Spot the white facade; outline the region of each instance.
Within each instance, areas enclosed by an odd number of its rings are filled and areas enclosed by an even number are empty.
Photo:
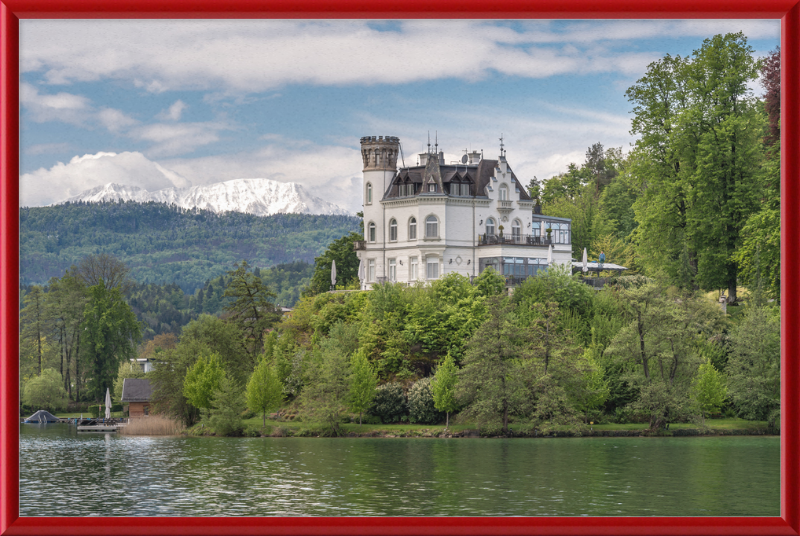
[[[532,267],[546,265],[549,254],[551,263],[567,264],[571,263],[571,246],[569,238],[569,220],[533,214],[534,204],[509,167],[504,154],[496,160],[484,160],[476,153],[471,153],[468,163],[446,165],[440,152],[420,155],[422,165],[396,170],[398,139],[393,137],[369,137],[361,139],[364,162],[363,204],[365,241],[355,246],[363,267],[362,288],[370,288],[373,283],[387,280],[407,283],[434,280],[454,271],[468,277],[478,275],[488,264],[508,276],[523,277],[536,272]],[[567,228],[566,232],[548,242],[546,230],[551,221]],[[393,155],[394,160],[387,156],[381,161],[380,155]],[[549,253],[550,241],[555,242]]]

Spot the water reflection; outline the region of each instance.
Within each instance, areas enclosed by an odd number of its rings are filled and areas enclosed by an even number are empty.
[[[687,438],[600,438],[511,440],[461,439],[457,440],[131,437],[108,434],[79,435],[70,425],[22,425],[20,505],[21,515],[106,516],[304,516],[369,516],[544,515],[779,516],[779,438],[767,437]]]

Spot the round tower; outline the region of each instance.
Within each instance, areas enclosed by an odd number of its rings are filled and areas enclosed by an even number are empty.
[[[364,172],[373,171],[389,171],[394,172],[396,169],[400,143],[399,138],[394,136],[369,136],[361,138],[361,148]]]

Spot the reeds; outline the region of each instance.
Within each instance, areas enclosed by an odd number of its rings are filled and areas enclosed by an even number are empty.
[[[119,432],[123,435],[178,435],[183,431],[184,427],[182,424],[167,417],[156,415],[145,416],[130,419],[127,425],[120,427]]]

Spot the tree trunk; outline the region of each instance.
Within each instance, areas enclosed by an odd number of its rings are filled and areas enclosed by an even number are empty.
[[[446,412],[446,426],[445,430],[448,430],[449,428],[449,412],[450,411]]]
[[[503,431],[506,436],[508,433],[508,405],[504,404],[503,426]]]
[[[265,430],[266,424],[266,412],[262,412],[262,430]]]
[[[363,412],[360,412],[359,415],[359,425],[361,428],[362,422],[362,416]]]

